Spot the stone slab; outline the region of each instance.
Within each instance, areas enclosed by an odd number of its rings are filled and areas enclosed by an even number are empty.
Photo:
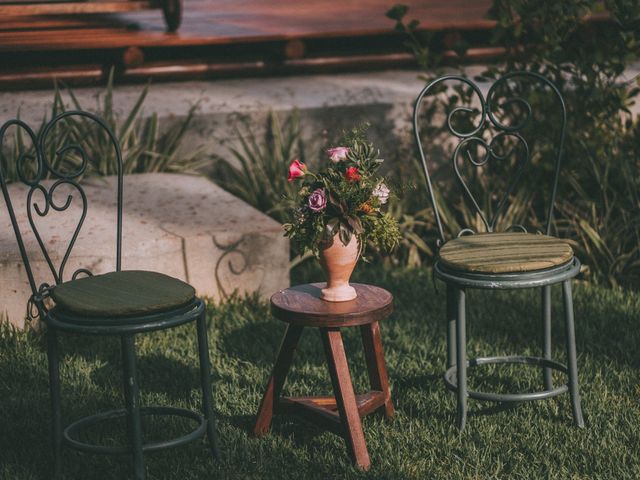
[[[279,224],[203,177],[177,174],[157,173],[125,176],[122,268],[152,270],[171,275],[191,283],[200,295],[219,300],[233,293],[258,292],[266,297],[275,291],[288,286],[289,247]],[[116,208],[115,177],[89,179],[82,183],[88,198],[88,212],[69,261],[63,272],[63,279],[68,280],[79,267],[90,269],[94,274],[114,270],[116,257],[115,242]],[[31,294],[28,281],[5,206],[3,201],[0,213],[0,308],[14,325],[23,328],[27,300]],[[33,216],[54,264],[59,266],[81,213],[81,201],[77,192],[69,209],[64,212],[53,212],[42,218]],[[31,257],[37,284],[53,282],[53,277],[40,250],[26,215],[26,199],[28,188],[21,184],[10,184],[9,189],[27,251]],[[62,186],[55,192],[54,199],[61,205],[73,191]],[[32,201],[42,203],[42,198],[35,194]]]

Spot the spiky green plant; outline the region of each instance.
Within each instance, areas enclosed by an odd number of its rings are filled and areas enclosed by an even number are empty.
[[[287,170],[292,160],[296,159],[305,162],[305,151],[300,129],[298,112],[296,110],[282,122],[276,113],[270,111],[267,116],[267,122],[264,137],[258,138],[255,133],[255,127],[249,120],[244,119],[234,126],[239,145],[228,147],[230,158],[217,157],[212,178],[224,188],[238,197],[282,223],[286,221],[286,199],[293,197],[293,186],[287,182]]]
[[[155,172],[179,172],[194,173],[205,163],[204,146],[191,149],[179,149],[198,109],[197,103],[190,108],[185,118],[170,127],[162,127],[156,112],[147,117],[143,116],[143,108],[150,86],[145,86],[128,114],[122,117],[116,115],[114,105],[113,69],[103,93],[99,95],[96,107],[90,110],[103,120],[116,135],[120,143],[123,160],[123,170],[125,174]],[[66,169],[72,169],[80,165],[82,158],[73,150],[64,156],[56,155],[60,147],[73,144],[81,145],[90,156],[91,161],[87,167],[86,175],[111,175],[116,172],[115,153],[107,135],[90,121],[75,117],[68,117],[56,125],[47,138],[44,147],[44,153],[55,168],[63,161]],[[1,166],[9,182],[17,179],[15,159],[22,153],[33,154],[33,146],[23,130],[16,128],[12,141],[5,141]],[[72,90],[55,82],[53,100],[50,112],[43,120],[36,133],[51,119],[68,110],[86,110]],[[67,106],[63,98],[63,91],[69,95],[71,107]],[[26,162],[25,174],[32,173],[34,166]]]

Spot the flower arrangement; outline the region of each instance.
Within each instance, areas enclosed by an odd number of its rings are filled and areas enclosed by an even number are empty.
[[[313,172],[298,160],[294,160],[289,167],[289,182],[300,182],[300,188],[294,202],[292,221],[284,225],[286,235],[301,252],[309,250],[317,256],[322,248],[332,244],[337,237],[345,247],[349,244],[353,236],[357,237],[361,255],[369,244],[381,250],[390,251],[399,243],[400,235],[395,219],[383,211],[390,198],[390,190],[378,171],[384,160],[379,158],[379,151],[363,137],[366,125],[344,134],[343,145],[326,150],[328,162],[319,172]]]

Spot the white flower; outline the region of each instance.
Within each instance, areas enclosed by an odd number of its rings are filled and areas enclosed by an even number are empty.
[[[381,204],[385,204],[388,200],[390,192],[389,188],[382,182],[376,186],[372,193],[374,195],[373,196],[377,197],[380,203]]]

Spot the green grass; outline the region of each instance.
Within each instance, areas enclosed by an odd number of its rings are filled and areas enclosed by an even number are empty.
[[[434,289],[429,271],[387,270],[361,267],[355,277],[387,287],[396,297],[397,312],[381,325],[397,415],[391,423],[376,415],[366,418],[364,428],[373,467],[366,474],[350,465],[342,439],[293,417],[275,417],[271,434],[258,440],[248,435],[285,325],[269,317],[267,305],[254,298],[235,300],[210,309],[211,352],[215,384],[215,398],[225,459],[216,465],[202,443],[146,456],[149,479],[253,478],[257,479],[394,478],[525,478],[640,478],[640,327],[640,299],[636,293],[626,293],[580,283],[574,288],[580,375],[586,430],[574,428],[567,396],[501,410],[490,404],[471,403],[467,429],[460,435],[454,427],[454,396],[444,388],[441,378],[445,356],[444,317],[444,288]],[[10,480],[50,478],[49,406],[44,338],[35,333],[15,333],[6,329],[0,337],[0,478]],[[539,291],[469,293],[469,354],[539,354]],[[66,420],[121,405],[120,360],[117,339],[63,338],[63,410]],[[193,326],[186,326],[171,331],[142,336],[138,341],[143,403],[170,404],[198,409],[200,404]],[[318,335],[312,331],[305,333],[285,390],[299,394],[330,392],[330,385]],[[64,471],[69,479],[127,479],[129,459],[87,455],[64,450]],[[472,371],[471,386],[488,390],[541,388],[541,372],[527,367],[482,368]],[[345,331],[345,341],[357,390],[367,388],[358,331]],[[554,298],[554,356],[564,359],[560,298],[556,290]],[[180,433],[186,426],[178,422],[159,425],[159,419],[145,426],[150,437]],[[115,428],[104,427],[88,433],[92,439],[107,442],[122,440]],[[294,275],[295,282],[318,276],[314,269]]]

